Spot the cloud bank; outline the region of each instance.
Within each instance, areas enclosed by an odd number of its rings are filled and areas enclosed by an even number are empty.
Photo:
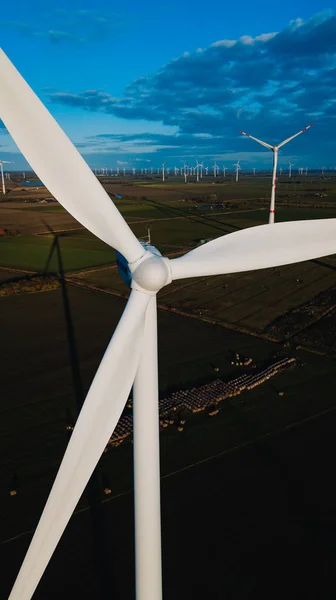
[[[150,134],[124,135],[109,134],[88,139],[85,147],[100,147],[102,151],[122,151],[123,144],[128,144],[128,150],[145,152],[168,151],[172,157],[184,154],[204,156],[216,156],[221,152],[259,152],[260,148],[238,135],[238,130],[243,129],[271,143],[276,143],[313,121],[318,125],[319,137],[328,148],[332,149],[332,138],[336,133],[336,16],[329,11],[315,15],[307,21],[296,19],[280,32],[261,33],[255,37],[245,35],[237,40],[224,39],[216,41],[204,49],[199,48],[193,53],[186,53],[168,63],[153,75],[142,77],[129,84],[120,99],[103,90],[89,90],[75,94],[68,92],[55,92],[48,95],[50,102],[84,110],[107,113],[124,119],[153,121],[177,128],[177,135]],[[302,135],[295,142],[297,149],[305,148]]]

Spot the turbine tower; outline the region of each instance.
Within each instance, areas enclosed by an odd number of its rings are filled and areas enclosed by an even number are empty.
[[[40,179],[65,209],[101,240],[118,250],[120,268],[130,283],[130,295],[124,311],[105,353],[86,397],[45,507],[8,600],[30,600],[99,459],[118,422],[133,386],[134,423],[133,430],[136,573],[136,600],[160,600],[162,596],[161,570],[159,432],[156,297],[160,289],[179,279],[256,270],[304,261],[336,253],[336,218],[277,223],[271,229],[266,224],[224,235],[174,259],[164,258],[156,248],[140,243],[83,158],[4,53],[0,50],[1,93],[0,98],[0,116],[8,131]]]
[[[217,169],[218,167],[216,163],[216,160],[213,166],[213,170],[214,178],[216,178],[217,173]]]
[[[198,162],[198,160],[196,160],[196,170],[197,182],[199,182],[199,169],[201,169],[201,178],[202,176],[203,162],[201,163]]]
[[[289,178],[291,178],[292,174],[292,166],[295,166],[295,164],[290,162],[289,160]]]
[[[12,164],[11,161],[0,160],[0,167],[1,173],[2,187],[3,195],[7,194],[6,193],[5,182],[4,177],[3,164]]]
[[[188,165],[184,162],[183,170],[184,172],[184,178],[186,184],[187,182],[187,175]]]
[[[224,179],[226,176],[226,172],[227,168],[223,166],[223,173]]]
[[[165,161],[162,165],[162,180],[164,183],[165,179],[165,172],[164,165],[165,165],[167,161]]]
[[[309,129],[312,125],[312,123],[292,136],[286,139],[279,144],[273,146],[250,135],[242,131],[240,132],[244,135],[252,139],[263,146],[273,151],[273,170],[272,177],[271,200],[270,207],[269,224],[274,224],[275,203],[276,181],[277,166],[279,149],[292,140],[301,134]]]

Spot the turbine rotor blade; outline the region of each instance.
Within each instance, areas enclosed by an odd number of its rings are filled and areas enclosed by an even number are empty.
[[[250,138],[263,146],[269,149],[273,150],[273,146],[265,142],[260,140],[241,130],[240,129],[240,133],[249,138]]]
[[[143,248],[83,158],[48,111],[0,48],[1,93],[0,98],[0,117],[23,154],[48,189],[64,207],[73,216],[89,230],[105,242],[118,250],[132,263],[144,254]]]
[[[94,469],[119,420],[133,383],[139,362],[143,336],[146,312],[151,296],[138,291],[132,291],[121,319],[108,346],[84,403],[45,507],[22,566],[8,600],[30,600]]]
[[[263,225],[242,230],[220,237],[191,251],[182,257],[170,260],[171,271],[173,280],[183,278],[240,272],[255,270],[300,262],[336,253],[336,219],[323,219],[319,220],[298,221],[278,223],[271,225]]]
[[[278,145],[278,149],[285,145],[286,144],[290,141],[298,136],[310,128],[314,124],[311,124],[301,130],[297,133],[290,137],[286,139]]]

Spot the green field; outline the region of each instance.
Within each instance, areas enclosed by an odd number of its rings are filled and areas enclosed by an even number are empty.
[[[42,236],[18,236],[6,238],[0,240],[0,266],[34,271],[39,272],[43,272],[46,266],[49,254],[53,241],[53,235],[46,235]],[[60,244],[64,269],[65,271],[81,269],[88,267],[112,263],[115,259],[115,252],[102,242],[87,232],[85,231],[78,231],[67,237],[60,237]],[[56,253],[54,253],[48,269],[51,272],[57,271],[58,267]]]

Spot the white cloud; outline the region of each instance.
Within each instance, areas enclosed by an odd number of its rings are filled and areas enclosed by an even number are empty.
[[[238,42],[235,40],[224,39],[224,40],[217,41],[212,44],[211,43],[211,47],[225,47],[229,48],[233,46]]]

